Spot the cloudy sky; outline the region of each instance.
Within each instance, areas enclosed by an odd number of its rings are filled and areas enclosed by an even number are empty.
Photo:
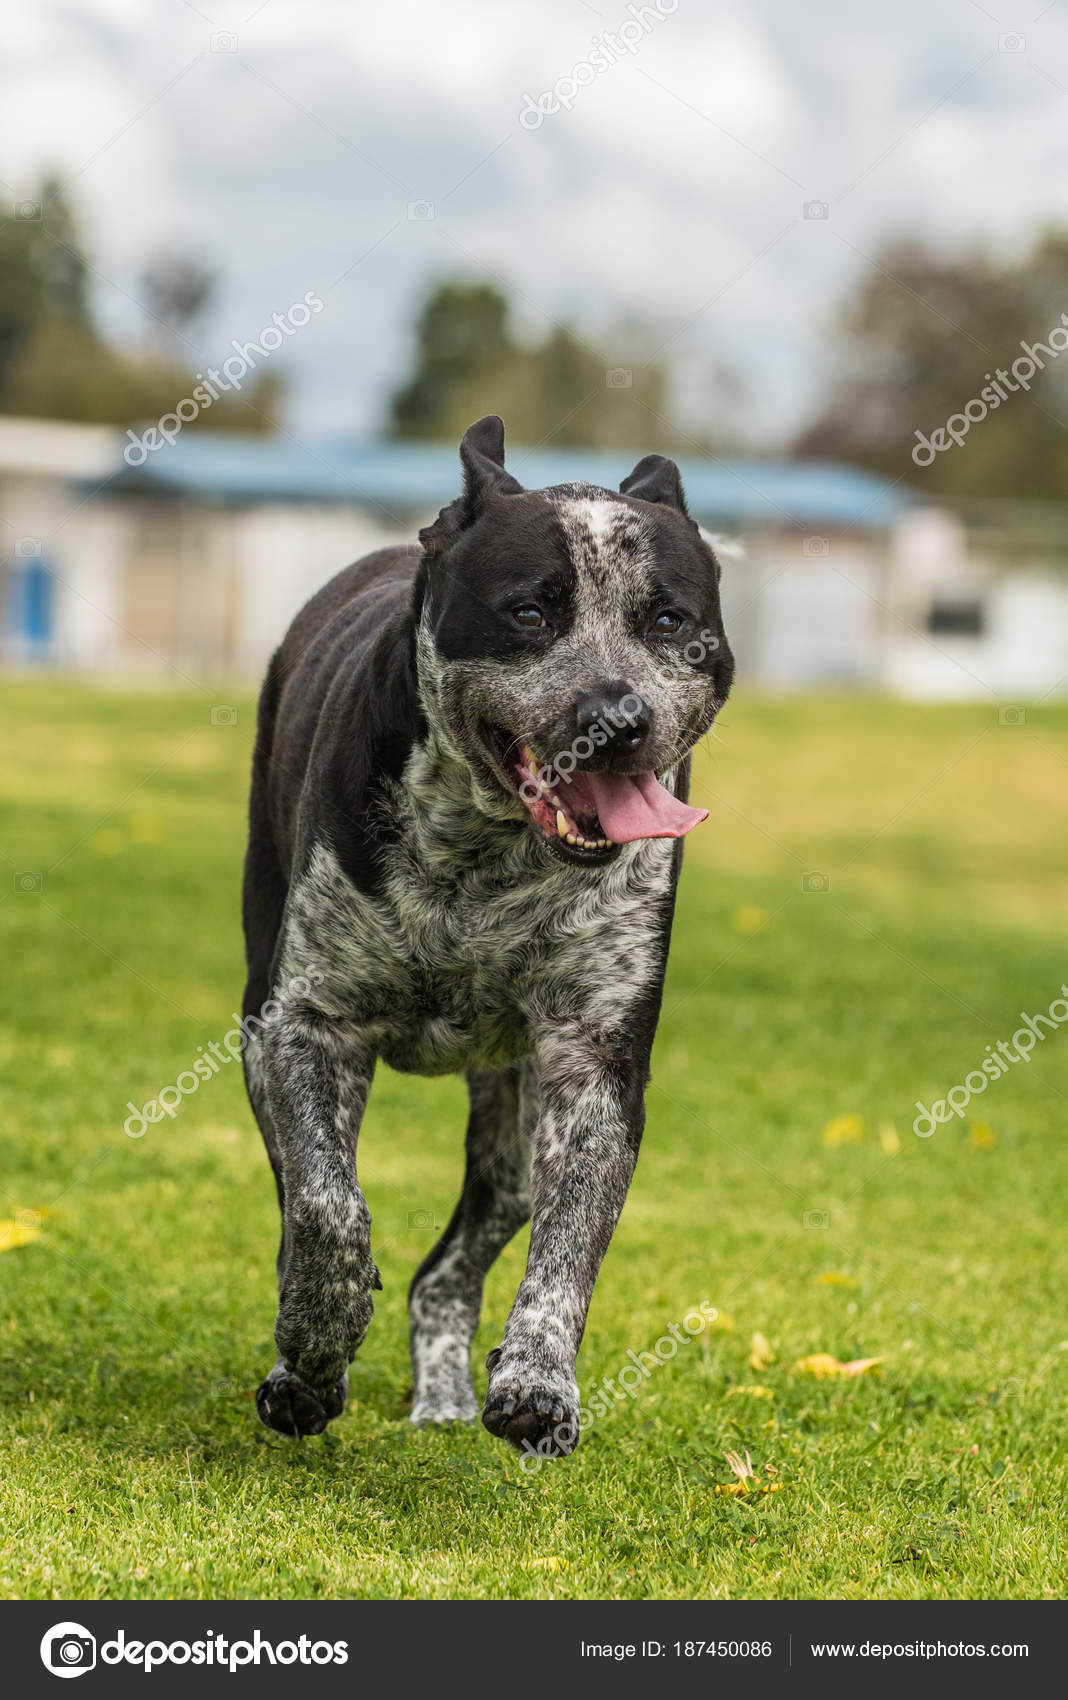
[[[977,239],[1014,250],[1067,209],[1068,2],[1060,0],[896,0],[892,6],[829,0],[661,0],[661,9],[612,0],[105,0],[44,0],[8,15],[0,80],[0,194],[25,198],[46,167],[66,175],[83,211],[101,312],[114,334],[135,342],[146,334],[136,279],[156,251],[187,250],[218,268],[224,285],[189,363],[214,362],[312,289],[326,306],[282,353],[295,426],[371,432],[404,359],[413,307],[430,280],[445,273],[494,274],[509,284],[531,333],[564,314],[613,352],[611,328],[630,315],[648,323],[673,362],[682,403],[696,420],[720,392],[713,375],[726,360],[748,393],[749,423],[769,441],[820,400],[827,323],[835,302],[889,233],[910,232],[949,246]],[[825,219],[804,216],[812,203],[827,203]]]

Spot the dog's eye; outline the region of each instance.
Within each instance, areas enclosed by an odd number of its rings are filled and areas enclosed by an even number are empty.
[[[682,617],[670,611],[663,611],[653,620],[652,631],[658,635],[672,635],[678,632],[682,624]]]
[[[532,605],[523,605],[512,610],[513,617],[518,624],[528,629],[537,629],[543,627],[546,621],[540,609]]]

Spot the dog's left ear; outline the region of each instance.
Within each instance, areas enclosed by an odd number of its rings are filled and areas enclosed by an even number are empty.
[[[620,492],[646,501],[674,508],[688,517],[687,509],[679,470],[675,462],[657,454],[651,454],[644,457],[620,485]]]
[[[419,533],[420,540],[428,554],[443,553],[463,530],[477,520],[490,497],[522,494],[522,486],[504,469],[504,423],[497,415],[489,415],[467,428],[460,445],[460,456],[463,469],[464,489],[462,496],[442,509],[435,521]]]
[[[510,495],[522,493],[522,486],[504,469],[504,424],[499,416],[489,415],[469,427],[461,441],[460,456],[464,471],[465,497],[470,513],[469,523],[478,515],[488,497],[494,495]]]

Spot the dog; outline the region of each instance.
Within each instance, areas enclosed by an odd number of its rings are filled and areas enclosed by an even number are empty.
[[[529,1218],[528,1261],[500,1345],[490,1352],[482,1421],[494,1436],[550,1457],[570,1453],[578,1440],[580,1402],[574,1366],[596,1277],[627,1193],[638,1152],[684,837],[708,812],[688,805],[689,754],[725,703],[734,671],[720,610],[718,559],[688,512],[676,464],[648,454],[615,492],[579,483],[527,492],[504,467],[504,424],[493,415],[469,427],[461,442],[462,492],[412,544],[380,549],[339,573],[299,613],[269,666],[258,709],[243,899],[247,959],[245,1072],[249,1097],[273,1166],[282,1214],[276,1363],[256,1393],[261,1420],[286,1435],[317,1434],[345,1408],[348,1367],[366,1334],[380,1280],[372,1254],[370,1213],[356,1176],[356,1145],[376,1062],[416,1074],[466,1073],[470,1103],[462,1193],[443,1235],[415,1274],[409,1298],[414,1424],[473,1421],[480,1415],[469,1365],[486,1271]]]

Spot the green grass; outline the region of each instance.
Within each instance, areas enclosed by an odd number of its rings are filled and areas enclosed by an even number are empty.
[[[461,1169],[463,1086],[381,1073],[360,1146],[384,1286],[343,1417],[324,1437],[296,1445],[259,1426],[252,1391],[271,1361],[277,1205],[235,1064],[137,1142],[122,1134],[126,1106],[152,1097],[227,1029],[242,980],[237,904],[252,705],[241,695],[237,726],[210,725],[211,694],[108,694],[10,682],[2,691],[0,918],[4,932],[0,1081],[1,1217],[42,1210],[40,1239],[0,1255],[0,1374],[5,1460],[0,1476],[0,1595],[26,1597],[981,1597],[1061,1595],[1064,1585],[1068,1032],[1053,1035],[972,1106],[992,1133],[955,1121],[926,1141],[912,1135],[913,1100],[940,1097],[1068,979],[1063,883],[1068,712],[1035,710],[1024,727],[1001,727],[991,706],[928,708],[857,698],[755,700],[740,694],[694,781],[713,818],[690,840],[641,1162],[595,1296],[579,1369],[588,1393],[707,1299],[734,1324],[705,1332],[591,1425],[574,1459],[530,1473],[483,1429],[413,1433],[407,1426],[406,1282],[453,1203]],[[523,1264],[518,1240],[491,1273],[475,1365],[498,1340]],[[886,1360],[859,1380],[816,1380],[793,1367],[812,1352]],[[735,1449],[779,1492],[722,1496]],[[848,1113],[861,1119],[860,1140],[826,1144],[826,1123]],[[749,1366],[757,1331],[776,1361]],[[811,871],[830,877],[825,893],[801,889]],[[15,889],[24,871],[43,875],[41,890]]]

